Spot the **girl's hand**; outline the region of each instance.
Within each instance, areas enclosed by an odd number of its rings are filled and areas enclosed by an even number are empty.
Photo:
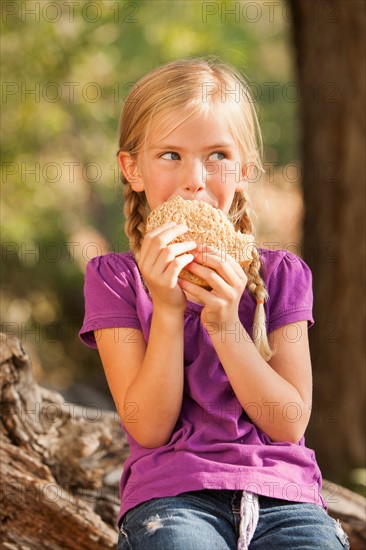
[[[200,302],[205,304],[201,314],[201,319],[206,329],[212,329],[213,323],[220,329],[225,322],[228,328],[234,323],[239,321],[238,310],[241,297],[246,287],[247,281],[247,277],[244,271],[238,262],[231,256],[221,251],[216,251],[211,247],[204,245],[200,245],[197,249],[193,262],[186,267],[187,270],[207,281],[213,290],[210,291],[185,280],[179,280],[179,284],[181,288],[189,293]]]
[[[169,244],[172,240],[186,232],[188,228],[184,225],[178,225],[174,222],[168,222],[146,234],[143,241],[140,252],[138,261],[138,265],[143,278],[146,283],[151,295],[154,305],[176,310],[184,310],[186,306],[186,299],[184,294],[178,283],[178,275],[182,269],[193,260],[194,255],[186,253],[196,248],[196,242],[190,241],[179,243]]]

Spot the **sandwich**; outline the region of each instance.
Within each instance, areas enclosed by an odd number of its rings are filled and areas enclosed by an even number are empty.
[[[174,221],[178,224],[186,224],[188,231],[183,235],[176,238],[169,244],[193,240],[198,244],[204,244],[212,247],[213,251],[221,253],[221,261],[225,262],[225,255],[229,254],[244,268],[252,262],[252,252],[254,244],[254,236],[237,231],[222,211],[202,201],[194,200],[186,200],[179,196],[175,195],[168,200],[151,211],[147,218],[146,225],[146,233],[170,221]],[[180,272],[179,277],[210,290],[211,288],[206,281],[185,269]]]

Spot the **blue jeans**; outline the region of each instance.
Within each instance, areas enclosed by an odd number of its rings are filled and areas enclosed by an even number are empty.
[[[173,497],[155,498],[138,505],[126,513],[120,527],[118,543],[118,550],[236,550],[239,531],[241,490],[215,490],[205,489],[198,491],[185,492]],[[348,540],[340,525],[326,513],[323,508],[315,504],[300,503],[259,496],[259,521],[252,540],[249,546],[249,550],[336,550],[349,549]]]

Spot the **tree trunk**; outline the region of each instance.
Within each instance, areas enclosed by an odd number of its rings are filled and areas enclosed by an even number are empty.
[[[10,550],[37,550],[41,548],[53,550],[104,550],[117,547],[117,532],[116,525],[119,508],[119,494],[118,487],[124,461],[128,454],[128,447],[117,414],[105,411],[81,409],[71,404],[67,404],[59,394],[40,387],[34,382],[29,358],[17,339],[0,333],[0,396],[1,416],[0,421],[2,505],[0,511],[3,548]],[[329,482],[325,482],[322,494],[329,506],[330,514],[341,521],[351,540],[353,550],[363,550],[366,541],[365,516],[365,500],[360,496]]]
[[[294,0],[290,3],[293,15],[293,34],[297,55],[297,64],[302,97],[302,143],[303,185],[305,208],[303,254],[313,273],[315,327],[309,331],[312,354],[314,377],[314,408],[307,439],[308,445],[315,448],[320,466],[327,476],[341,483],[347,482],[350,469],[365,466],[364,424],[364,361],[365,321],[364,300],[365,278],[364,210],[365,152],[365,37],[366,3],[362,0]]]

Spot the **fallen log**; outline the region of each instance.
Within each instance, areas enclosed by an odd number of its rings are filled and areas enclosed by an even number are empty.
[[[61,395],[38,386],[34,381],[30,359],[18,339],[1,334],[0,364],[1,420],[0,425],[1,455],[1,484],[2,504],[0,512],[3,548],[35,550],[41,548],[56,550],[73,549],[103,550],[116,547],[118,537],[116,522],[119,506],[118,482],[128,450],[124,435],[116,415],[112,412],[92,410],[65,403]]]
[[[50,391],[38,385],[34,380],[30,359],[19,340],[12,336],[0,334],[0,391],[1,493],[2,504],[0,510],[2,548],[12,550],[37,550],[41,548],[53,550],[104,550],[117,547],[118,534],[116,524],[119,507],[119,480],[129,449],[117,413],[77,406],[66,402],[59,393]],[[365,510],[365,498],[340,486],[325,480],[323,490],[323,495],[328,505],[330,514],[341,522],[350,539],[352,550],[364,550],[366,543]]]

